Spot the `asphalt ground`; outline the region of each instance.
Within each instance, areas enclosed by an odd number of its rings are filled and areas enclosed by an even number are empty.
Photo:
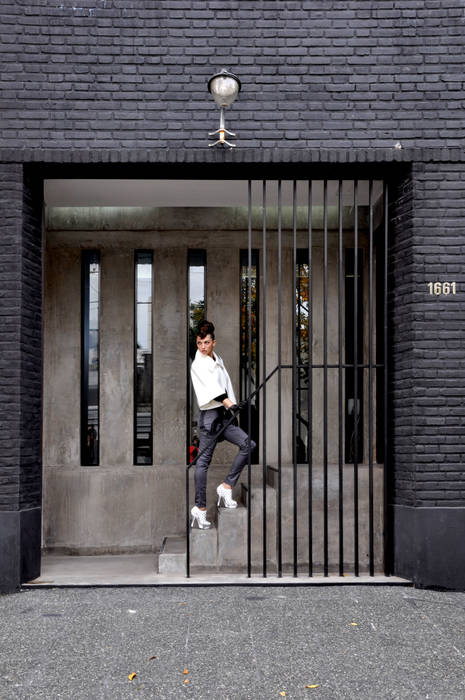
[[[0,700],[168,698],[262,699],[299,698],[410,698],[465,698],[465,593],[428,591],[405,587],[363,586],[291,587],[238,586],[234,587],[111,588],[27,590],[17,594],[0,596]]]

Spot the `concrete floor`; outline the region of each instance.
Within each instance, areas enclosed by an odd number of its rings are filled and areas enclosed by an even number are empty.
[[[46,555],[42,557],[41,577],[25,584],[24,588],[83,586],[155,586],[178,585],[264,585],[264,578],[258,574],[249,578],[244,574],[218,574],[214,573],[196,574],[189,579],[182,576],[158,574],[157,553],[144,554],[88,556]],[[394,584],[408,585],[409,581],[396,577],[386,577],[378,574],[373,578],[366,576],[355,577],[351,575],[325,577],[319,573],[311,578],[302,574],[297,578],[287,574],[280,578],[276,576],[267,576],[266,585],[281,585],[374,584]]]

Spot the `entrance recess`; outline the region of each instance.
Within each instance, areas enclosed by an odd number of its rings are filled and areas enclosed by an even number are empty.
[[[248,181],[248,236],[245,328],[241,337],[242,357],[246,338],[248,363],[241,358],[249,400],[244,423],[251,435],[255,415],[259,415],[259,458],[250,455],[243,487],[243,498],[246,509],[246,569],[248,576],[291,573],[295,576],[389,574],[386,552],[386,503],[388,466],[387,399],[387,301],[388,187],[380,180]],[[186,466],[186,575],[191,575],[190,481],[195,460]]]

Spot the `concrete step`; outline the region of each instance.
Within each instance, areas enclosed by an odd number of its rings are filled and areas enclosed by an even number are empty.
[[[217,513],[217,528],[213,525],[207,531],[194,528],[190,530],[190,557],[191,573],[197,573],[209,571],[227,572],[245,572],[247,568],[247,509],[240,504],[236,509],[218,508]],[[186,569],[186,536],[166,536],[159,557],[159,573],[183,575]]]
[[[181,536],[168,536],[164,539],[159,556],[158,567],[158,574],[182,574],[186,569],[186,552],[185,537]]]
[[[322,570],[324,555],[323,549],[324,535],[324,474],[323,465],[314,463],[312,471],[312,544],[313,564],[316,571]],[[293,510],[294,506],[293,487],[293,465],[283,464],[281,473],[282,491],[282,544],[283,570],[288,571],[293,564]],[[339,470],[337,464],[328,464],[328,554],[330,570],[337,571],[339,558]],[[354,468],[352,464],[344,464],[343,469],[343,539],[345,570],[351,572],[354,567]],[[367,464],[360,464],[358,468],[358,509],[359,537],[358,558],[361,571],[368,571],[369,561],[369,468]],[[297,465],[297,509],[298,523],[297,544],[299,565],[308,569],[308,551],[309,547],[308,524],[308,470],[306,465]],[[383,465],[374,465],[373,470],[374,514],[374,558],[375,570],[383,570],[383,534],[384,476]],[[268,477],[272,485],[277,485],[277,472],[270,470]]]
[[[251,491],[251,559],[253,569],[258,568],[260,571],[263,564],[263,491],[262,486],[252,486]],[[276,526],[277,522],[276,513],[276,492],[275,488],[271,486],[266,486],[266,545],[267,568],[271,573],[277,571],[277,555]],[[246,508],[248,504],[248,489],[247,484],[242,484],[241,500]]]
[[[190,536],[190,563],[192,572],[215,571],[217,567],[217,531],[216,527],[212,525],[208,530],[201,530],[197,528],[192,528]],[[159,556],[158,569],[159,574],[176,574],[181,575],[185,574],[186,568],[186,540],[185,536],[179,536],[166,536]]]
[[[247,511],[243,504],[234,509],[224,508],[218,508],[218,537],[217,566],[219,571],[228,572],[244,572],[247,568]]]

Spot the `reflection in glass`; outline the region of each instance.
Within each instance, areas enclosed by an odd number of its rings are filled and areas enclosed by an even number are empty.
[[[309,321],[310,317],[309,313],[310,303],[308,251],[304,249],[297,249],[296,272],[296,352],[298,368],[297,373],[297,419],[296,442],[296,457],[297,463],[305,463],[307,459],[308,437],[308,401],[309,379],[308,371],[309,351],[309,340],[310,334]]]
[[[206,270],[206,251],[201,249],[190,249],[188,253],[188,312],[189,334],[188,345],[189,365],[194,358],[196,351],[196,330],[198,325],[206,316],[205,290]],[[188,379],[188,415],[187,438],[187,458],[191,462],[198,452],[195,438],[199,438],[197,427],[198,406],[190,378],[190,366],[189,366]]]
[[[249,284],[248,250],[241,250],[240,255],[240,400],[246,400],[248,396],[248,373],[250,369],[251,386],[250,390],[252,394],[258,386],[259,377],[258,354],[258,250],[253,249],[251,259],[251,284],[250,291],[251,313],[251,355],[249,359],[249,316],[248,312]],[[252,463],[258,463],[259,428],[259,399],[257,393],[251,401],[251,436],[258,446],[252,454]],[[245,409],[240,416],[240,426],[248,433],[248,413]]]
[[[81,334],[82,338],[81,367],[81,462],[83,466],[99,465],[99,314],[100,292],[100,256],[98,251],[82,251],[82,325]]]
[[[134,421],[134,464],[153,464],[153,433],[152,429],[153,399],[153,377],[152,358],[153,354],[152,329],[153,268],[153,251],[135,251],[135,366]]]

